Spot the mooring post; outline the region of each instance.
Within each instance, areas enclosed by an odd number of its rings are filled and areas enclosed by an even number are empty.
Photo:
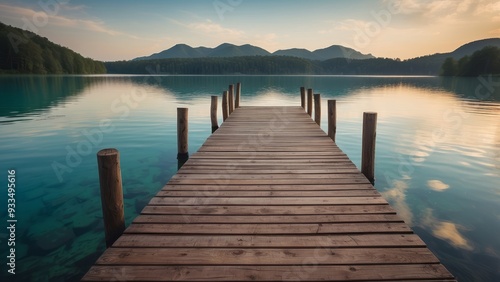
[[[314,98],[315,110],[314,109],[315,115],[315,122],[319,125],[321,125],[321,101],[320,94],[314,94]]]
[[[235,108],[239,108],[240,106],[241,87],[241,83],[239,81],[236,85],[236,89],[235,102]]]
[[[101,198],[105,235],[106,247],[109,247],[121,236],[125,229],[124,213],[123,194],[119,151],[114,148],[100,150],[97,154],[98,168]]]
[[[229,85],[228,97],[229,99],[229,116],[234,110],[234,85],[230,84],[232,85]]]
[[[328,135],[335,143],[336,133],[336,100],[328,100]]]
[[[306,92],[305,87],[300,87],[301,101],[301,106],[305,111],[306,107],[305,102],[306,102],[305,100]]]
[[[178,162],[178,169],[180,169],[189,158],[188,149],[188,108],[177,108],[177,132],[178,152],[177,156]]]
[[[313,95],[313,89],[308,89],[307,92],[307,112],[310,117],[312,117]]]
[[[217,113],[217,109],[218,97],[216,96],[211,96],[211,104],[210,113],[211,119],[212,133],[213,133],[219,128],[218,126]]]
[[[375,155],[376,133],[377,113],[373,112],[364,112],[363,117],[363,125],[362,148],[362,161],[361,170],[362,172],[373,185],[375,178],[374,171]]]
[[[222,108],[223,120],[224,122],[227,118],[229,114],[228,105],[228,91],[224,91],[223,93],[222,102]]]

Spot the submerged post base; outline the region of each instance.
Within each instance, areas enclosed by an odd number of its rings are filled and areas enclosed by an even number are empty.
[[[180,152],[177,156],[178,162],[178,169],[180,169],[189,158],[189,154],[187,153],[180,154]]]

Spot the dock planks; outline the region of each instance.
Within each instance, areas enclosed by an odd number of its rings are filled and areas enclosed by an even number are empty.
[[[408,227],[341,150],[335,144],[300,107],[244,107],[236,109],[222,125],[186,163],[158,194],[150,202],[124,233],[97,261],[84,277],[83,281],[359,281],[455,281],[453,277],[412,230]]]

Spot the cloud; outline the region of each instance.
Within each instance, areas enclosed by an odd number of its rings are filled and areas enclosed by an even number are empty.
[[[494,16],[500,12],[500,3],[494,0],[447,0],[429,1],[425,0],[421,1],[413,0],[398,0],[400,14],[407,16],[411,16],[414,20],[419,19],[431,22],[439,22],[444,20],[457,19],[465,20],[472,19],[479,17]],[[383,2],[386,3],[391,2],[388,0]]]
[[[188,28],[199,31],[207,33],[215,34],[221,36],[229,36],[234,37],[234,36],[238,37],[242,35],[243,35],[244,32],[236,29],[225,28],[219,24],[215,23],[210,20],[208,20],[204,22],[192,23],[188,25]]]
[[[4,4],[0,4],[0,17],[12,20],[13,21],[26,23],[23,19],[27,19],[30,24],[29,26],[26,25],[22,27],[38,34],[38,29],[42,28],[47,25],[51,25],[66,28],[71,27],[90,31],[94,32],[103,33],[114,36],[119,35],[127,35],[133,38],[133,36],[114,30],[106,26],[103,21],[70,18],[60,15],[57,13],[47,13],[42,10],[38,11],[31,9],[17,6],[13,6]],[[64,4],[62,9],[83,9],[83,6],[71,6]]]

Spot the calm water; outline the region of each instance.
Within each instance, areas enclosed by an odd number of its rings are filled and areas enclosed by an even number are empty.
[[[500,78],[447,79],[431,77],[339,77],[317,76],[148,76],[5,76],[0,78],[1,91],[0,122],[0,145],[1,203],[0,242],[2,275],[6,275],[7,225],[7,169],[15,169],[17,185],[16,196],[16,276],[9,276],[8,281],[77,281],[105,249],[95,154],[101,148],[114,147],[120,150],[124,190],[126,221],[127,225],[176,171],[176,107],[190,107],[190,152],[195,152],[210,134],[209,105],[211,95],[219,95],[231,83],[242,82],[242,105],[300,105],[299,86],[311,87],[321,94],[325,113],[327,98],[337,99],[338,117],[337,142],[359,168],[360,161],[362,111],[378,111],[378,125],[375,186],[422,238],[453,274],[463,281],[500,281],[500,108]],[[324,113],[322,127],[327,130],[326,118]]]

